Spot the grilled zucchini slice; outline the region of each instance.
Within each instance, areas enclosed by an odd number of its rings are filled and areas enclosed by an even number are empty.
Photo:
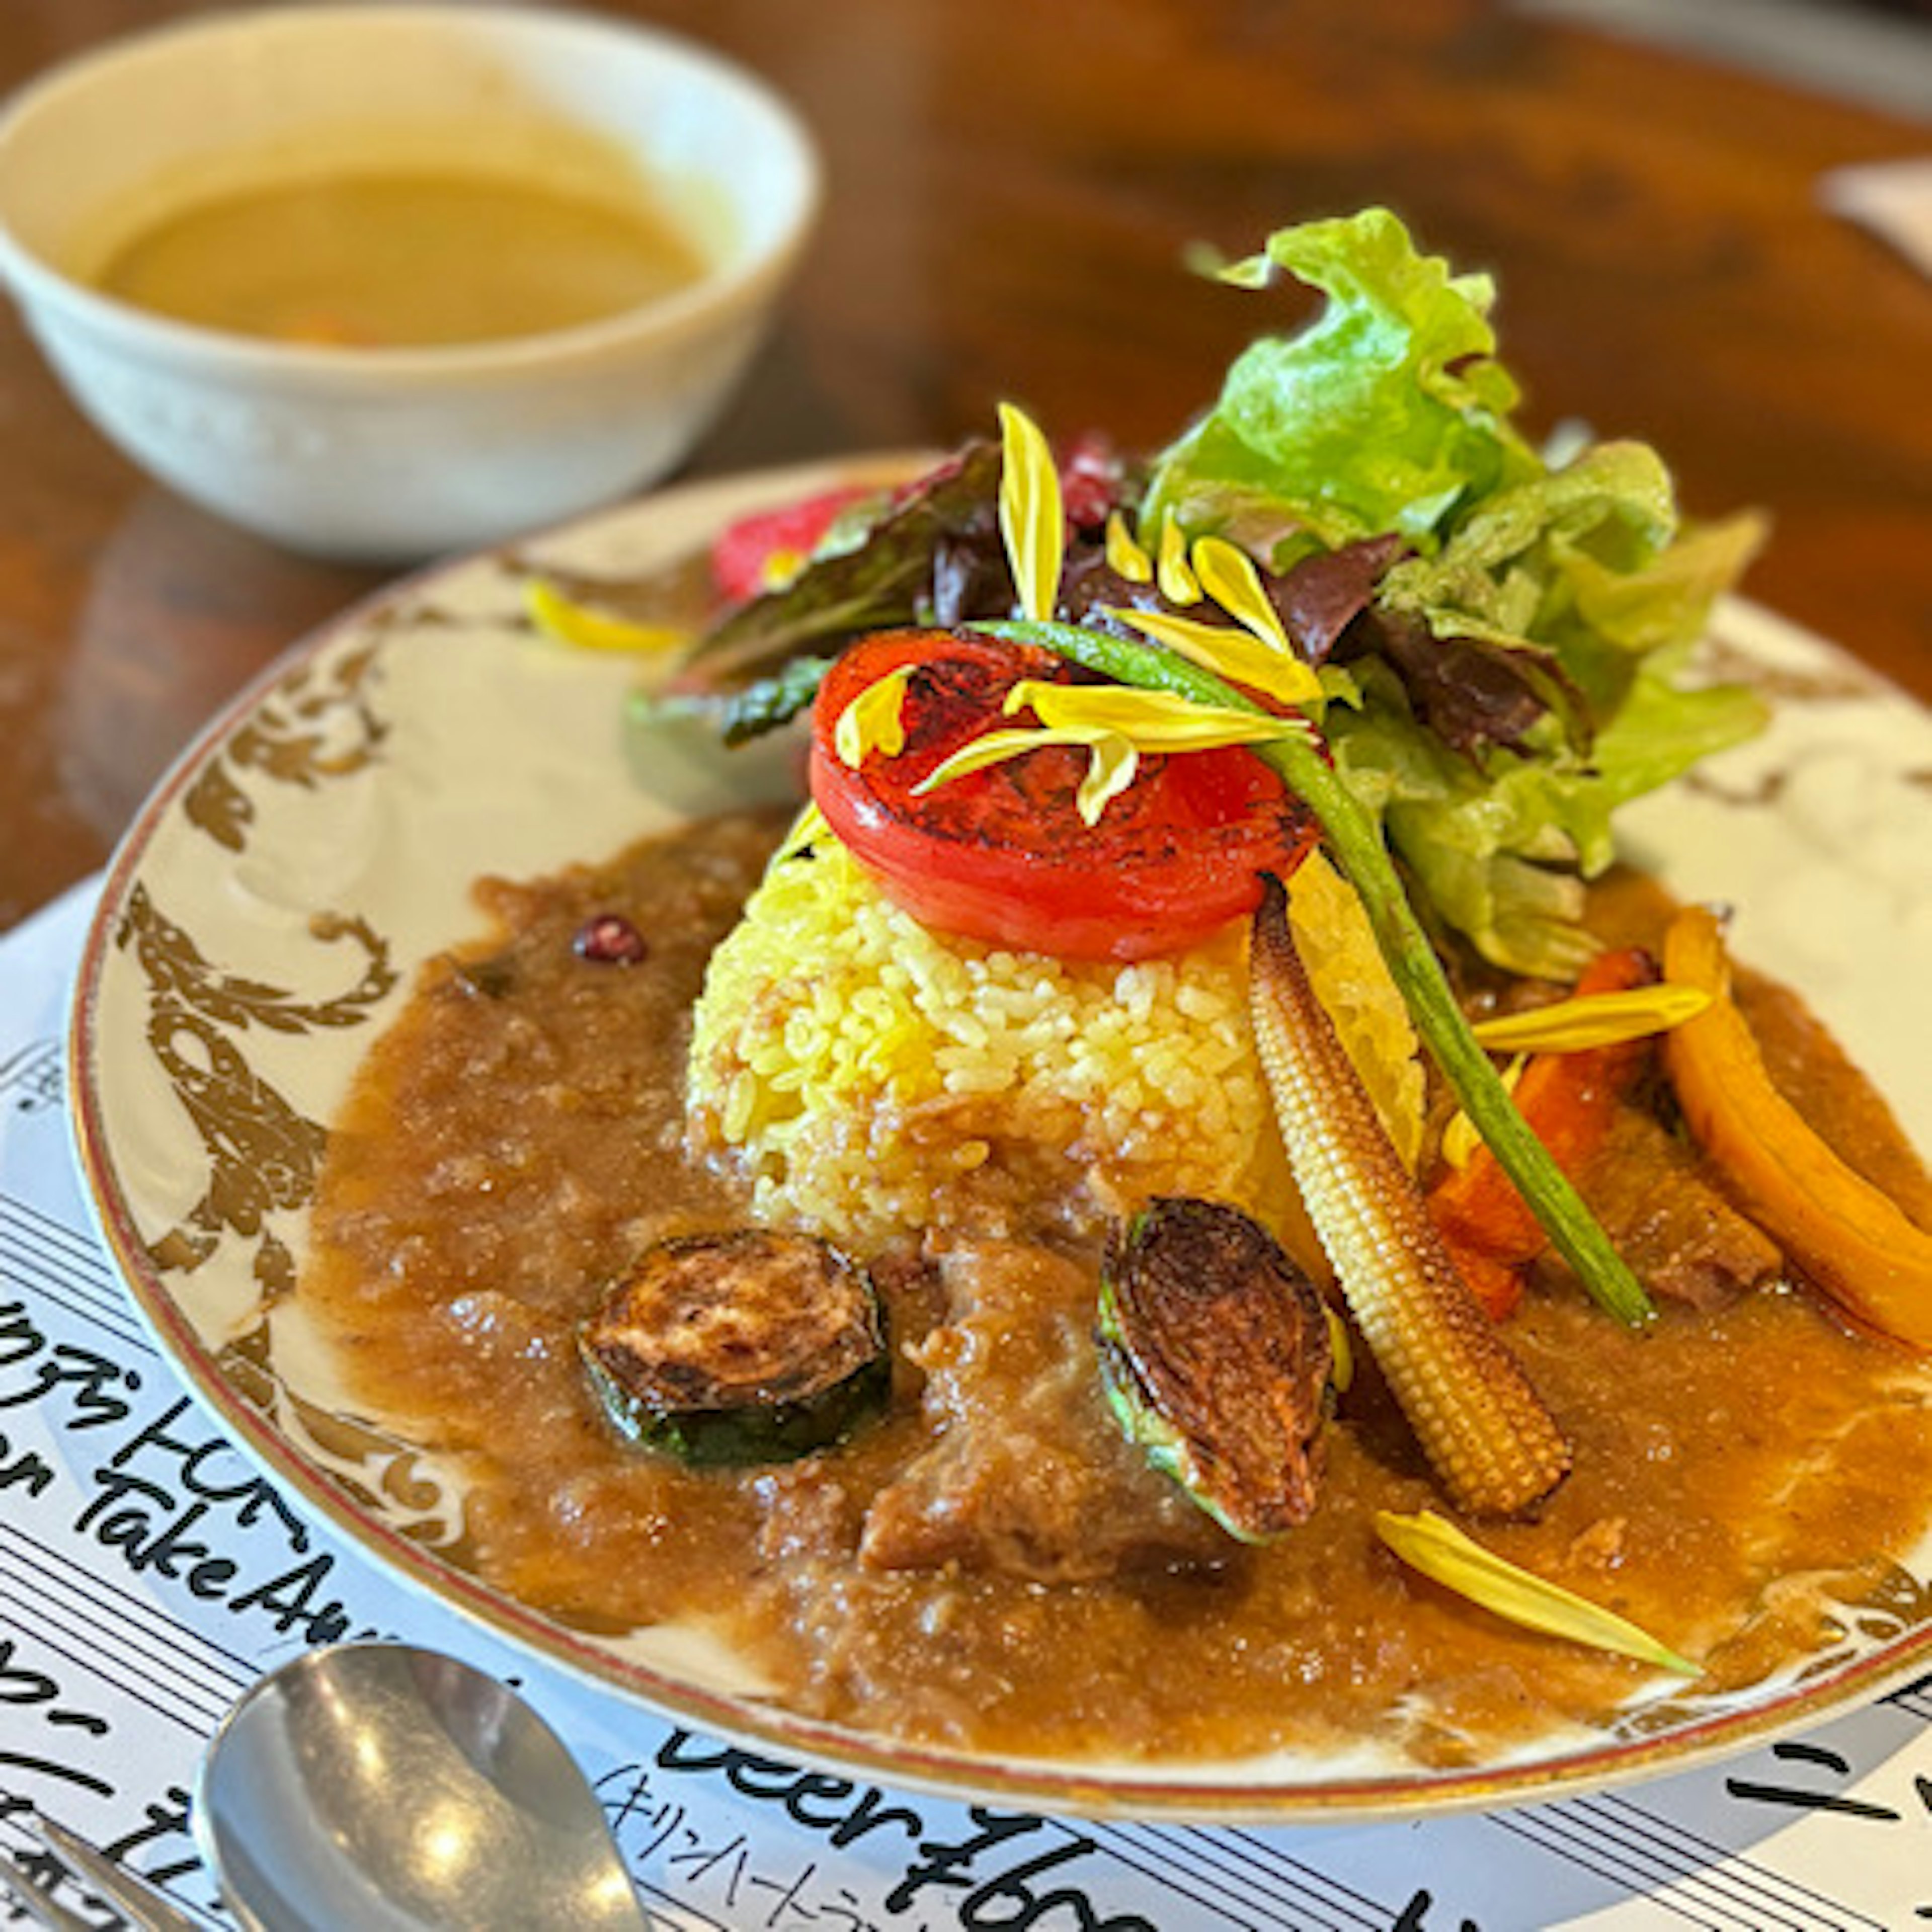
[[[701,1466],[790,1460],[838,1442],[885,1404],[891,1378],[883,1309],[866,1270],[827,1243],[806,1235],[747,1229],[674,1238],[653,1245],[578,1330],[580,1350],[593,1388],[614,1426],[636,1444]]]
[[[1102,1272],[1097,1342],[1107,1396],[1125,1435],[1232,1535],[1248,1543],[1270,1541],[1306,1520],[1315,1508],[1323,1424],[1329,1411],[1334,1354],[1321,1294],[1265,1228],[1229,1204],[1190,1198],[1157,1198],[1112,1239]]]

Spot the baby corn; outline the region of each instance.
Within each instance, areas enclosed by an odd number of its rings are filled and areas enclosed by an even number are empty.
[[[1284,889],[1270,877],[1254,920],[1252,994],[1256,1038],[1294,1176],[1352,1312],[1437,1474],[1458,1508],[1499,1516],[1525,1510],[1553,1490],[1570,1468],[1570,1446],[1498,1334],[1457,1274],[1414,1184],[1394,1149],[1309,981],[1288,928]]]

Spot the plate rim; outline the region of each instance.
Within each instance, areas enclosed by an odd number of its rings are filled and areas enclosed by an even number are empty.
[[[231,1383],[151,1262],[115,1166],[98,1076],[100,980],[130,891],[170,810],[202,770],[291,674],[418,593],[462,570],[673,513],[697,517],[709,506],[772,502],[920,460],[910,453],[848,456],[736,472],[683,483],[502,543],[435,560],[378,586],[296,638],[207,720],[146,797],[114,851],[87,926],[70,994],[66,1036],[68,1122],[85,1198],[119,1280],[188,1395],[272,1479],[289,1487],[347,1546],[388,1576],[586,1684],[754,1754],[770,1748],[900,1789],[966,1802],[994,1797],[1080,1817],[1221,1825],[1379,1822],[1553,1802],[1700,1768],[1883,1696],[1932,1668],[1932,1623],[1757,1701],[1713,1712],[1653,1736],[1581,1742],[1550,1756],[1454,1769],[1336,1775],[1304,1784],[1256,1784],[1258,1768],[1286,1757],[1223,1760],[1225,1774],[1162,1773],[1160,1760],[1108,1761],[1104,1771],[1066,1760],[1010,1760],[867,1732],[676,1678],[569,1629],[452,1564],[362,1507],[340,1479],[312,1462]],[[1858,674],[1879,698],[1922,710],[1911,694],[1834,644],[1745,599],[1729,606]]]

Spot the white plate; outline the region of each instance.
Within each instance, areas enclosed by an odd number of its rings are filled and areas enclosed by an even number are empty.
[[[735,1660],[685,1630],[592,1640],[496,1593],[456,1564],[460,1486],[424,1449],[371,1426],[343,1394],[327,1354],[290,1300],[320,1145],[359,1060],[425,957],[480,929],[468,890],[478,874],[538,874],[743,797],[760,765],[692,739],[626,736],[623,700],[635,662],[548,645],[523,620],[517,560],[493,554],[409,580],[303,644],[214,723],[146,806],[113,866],[82,964],[71,1029],[76,1136],[102,1230],[146,1318],[199,1397],[261,1463],[387,1567],[542,1655],[704,1729],[908,1786],[1017,1798],[1047,1810],[1242,1819],[1376,1816],[1538,1798],[1678,1768],[1869,1697],[1932,1663],[1932,1545],[1918,1553],[1916,1587],[1852,1609],[1841,1642],[1794,1675],[1718,1702],[1680,1692],[1598,1742],[1556,1742],[1502,1762],[1447,1773],[1301,1754],[1210,1764],[1014,1762],[900,1744],[798,1718],[763,1702]],[[1780,710],[1768,735],[1627,814],[1628,854],[1684,894],[1735,901],[1738,950],[1798,986],[1886,1088],[1921,1146],[1932,1143],[1932,1024],[1923,1000],[1932,954],[1932,718],[1834,650],[1746,604],[1722,611],[1713,656],[1772,688]],[[565,530],[522,553],[549,568],[622,577],[676,559],[734,514],[850,476],[849,467],[764,475],[670,493]]]

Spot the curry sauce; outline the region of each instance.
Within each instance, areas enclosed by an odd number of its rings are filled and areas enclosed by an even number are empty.
[[[575,1328],[652,1240],[744,1223],[747,1192],[686,1154],[682,1085],[691,1010],[710,950],[731,926],[778,834],[775,820],[745,814],[542,882],[481,887],[492,936],[427,968],[405,1013],[370,1057],[331,1143],[302,1291],[328,1320],[359,1397],[466,1466],[474,1564],[496,1586],[580,1628],[610,1631],[686,1615],[721,1624],[795,1708],[876,1732],[1010,1754],[1213,1756],[1376,1739],[1429,1766],[1459,1766],[1569,1726],[1612,1730],[1658,1679],[1642,1666],[1514,1629],[1409,1573],[1376,1538],[1372,1515],[1440,1503],[1407,1426],[1367,1364],[1342,1400],[1312,1520],[1262,1549],[1228,1540],[1130,1451],[1105,1414],[1091,1359],[1095,1252],[1062,1226],[1034,1237],[908,1242],[873,1262],[896,1350],[888,1414],[844,1447],[771,1467],[697,1471],[627,1445],[601,1413],[579,1364]],[[1834,1640],[1843,1606],[1895,1593],[1932,1510],[1932,1374],[1898,1348],[1847,1331],[1802,1286],[1785,1280],[1709,1306],[1672,1300],[1642,1336],[1620,1329],[1556,1276],[1537,1282],[1508,1330],[1510,1346],[1576,1444],[1574,1472],[1534,1520],[1483,1527],[1497,1552],[1624,1614],[1706,1667],[1699,1694],[1750,1685]],[[1791,997],[1756,983],[1743,990],[1780,1078],[1854,1160],[1920,1214],[1932,1192],[1883,1105]],[[1598,898],[1606,937],[1654,939],[1668,908],[1654,890],[1626,879]],[[628,908],[642,957],[585,958],[578,935]]]

